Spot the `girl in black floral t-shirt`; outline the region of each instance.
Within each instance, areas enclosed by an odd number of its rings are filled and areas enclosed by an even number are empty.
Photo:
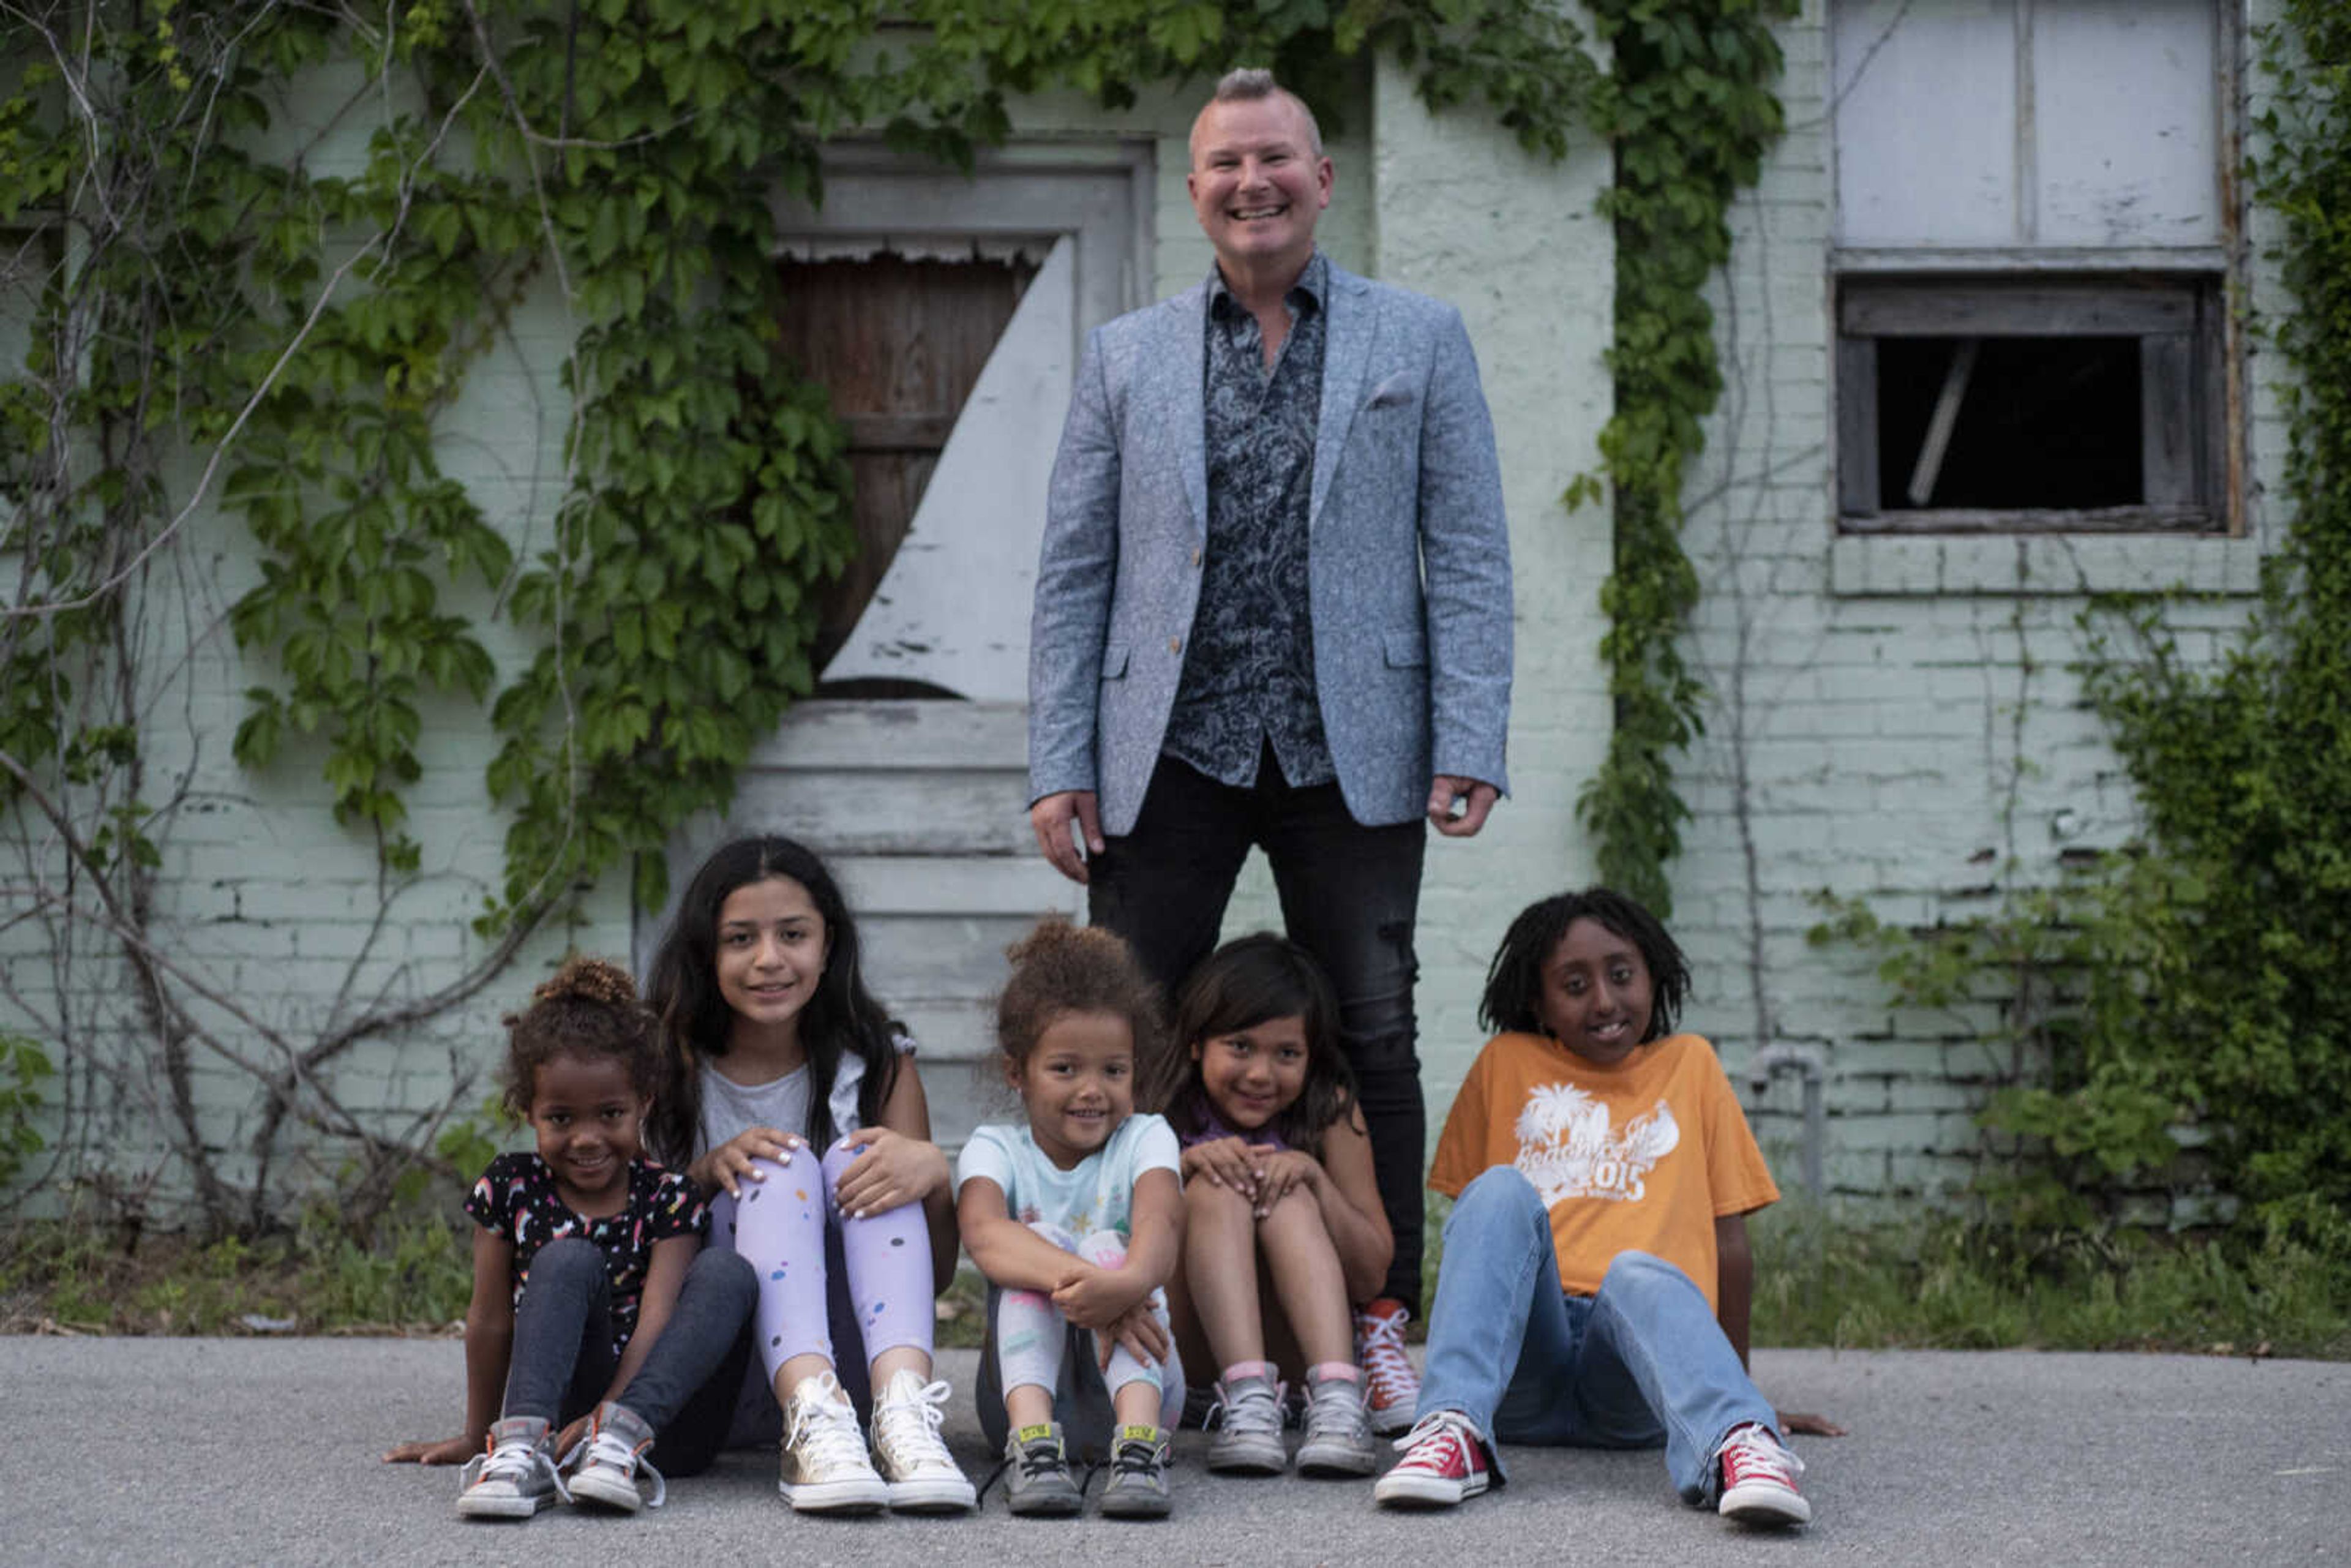
[[[707,1207],[686,1179],[637,1157],[627,1162],[625,1206],[616,1214],[599,1218],[583,1216],[563,1198],[552,1166],[537,1153],[509,1153],[496,1156],[465,1200],[465,1211],[485,1229],[511,1243],[512,1301],[518,1308],[537,1255],[547,1243],[576,1235],[601,1250],[610,1291],[611,1344],[616,1362],[635,1330],[650,1264],[657,1243],[672,1237],[699,1238],[707,1230]]]
[[[750,1349],[746,1329],[758,1290],[750,1265],[729,1250],[701,1251],[707,1208],[691,1183],[642,1158],[642,1128],[658,1069],[650,1024],[627,972],[601,960],[575,959],[539,988],[530,1009],[510,1019],[506,1104],[532,1126],[538,1152],[498,1155],[464,1206],[476,1223],[473,1296],[466,1320],[466,1430],[445,1442],[401,1444],[385,1458],[442,1465],[466,1458],[457,1511],[466,1517],[526,1518],[559,1499],[625,1511],[660,1502],[666,1488],[647,1450],[674,1474],[705,1469],[723,1440]]]

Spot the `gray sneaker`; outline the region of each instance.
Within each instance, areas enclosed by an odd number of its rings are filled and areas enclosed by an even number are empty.
[[[1130,1425],[1117,1427],[1110,1465],[1110,1479],[1102,1496],[1101,1511],[1106,1517],[1130,1519],[1164,1519],[1171,1511],[1171,1497],[1167,1474],[1172,1450],[1165,1431],[1155,1426]]]
[[[1216,1406],[1211,1415],[1215,1431],[1206,1463],[1211,1472],[1279,1476],[1288,1468],[1289,1458],[1282,1440],[1283,1385],[1262,1375],[1250,1375],[1217,1384]]]
[[[1358,1477],[1373,1474],[1377,1467],[1377,1453],[1364,1403],[1362,1383],[1335,1376],[1309,1381],[1309,1400],[1304,1417],[1305,1434],[1296,1456],[1300,1473],[1311,1476]]]
[[[1022,1427],[1009,1435],[1005,1450],[1006,1496],[1010,1511],[1017,1515],[1041,1517],[1067,1517],[1080,1512],[1083,1495],[1069,1469],[1061,1427],[1058,1422]]]
[[[527,1519],[569,1495],[557,1469],[550,1423],[544,1418],[522,1416],[496,1420],[489,1428],[486,1452],[467,1461],[460,1474],[461,1491],[455,1510],[462,1518]]]
[[[632,1513],[644,1507],[659,1508],[665,1500],[665,1480],[644,1456],[656,1438],[653,1430],[636,1413],[617,1403],[606,1401],[595,1412],[588,1436],[575,1452],[581,1455],[568,1489],[570,1501]],[[574,1456],[564,1457],[568,1465]]]

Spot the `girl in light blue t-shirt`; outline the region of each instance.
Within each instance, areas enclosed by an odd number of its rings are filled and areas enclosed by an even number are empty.
[[[1159,1517],[1168,1512],[1168,1440],[1185,1395],[1162,1288],[1178,1263],[1182,1213],[1177,1140],[1163,1118],[1133,1111],[1137,1057],[1156,1045],[1158,997],[1124,943],[1108,932],[1050,920],[1008,950],[1014,971],[999,1000],[998,1023],[1008,1080],[1023,1102],[1025,1123],[978,1128],[965,1146],[957,1170],[957,1212],[964,1245],[992,1288],[978,1396],[983,1430],[1005,1449],[1008,1500],[1014,1513],[1063,1516],[1080,1511],[1084,1494],[1069,1472],[1070,1447],[1092,1452],[1109,1437],[1111,1472],[1101,1510],[1113,1517]]]

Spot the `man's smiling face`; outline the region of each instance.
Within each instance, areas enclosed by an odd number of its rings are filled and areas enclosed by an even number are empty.
[[[1332,165],[1317,149],[1309,119],[1294,98],[1279,92],[1261,99],[1211,102],[1197,117],[1191,136],[1192,166],[1186,183],[1198,218],[1231,284],[1250,277],[1301,270],[1312,253],[1314,226],[1332,193]]]

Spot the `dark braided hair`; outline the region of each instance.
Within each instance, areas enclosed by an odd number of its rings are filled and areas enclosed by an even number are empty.
[[[502,1073],[503,1108],[518,1121],[528,1120],[538,1069],[559,1055],[618,1061],[625,1068],[632,1088],[641,1098],[654,1099],[661,1077],[651,1015],[639,1001],[634,984],[625,967],[602,958],[573,956],[535,990],[530,1007],[502,1020],[508,1032],[508,1053]]]
[[[1543,969],[1575,920],[1589,918],[1636,947],[1648,971],[1652,985],[1652,1013],[1640,1040],[1645,1043],[1671,1032],[1690,988],[1687,960],[1656,916],[1635,900],[1606,887],[1593,886],[1583,891],[1552,895],[1528,907],[1513,920],[1490,966],[1479,1010],[1480,1025],[1493,1031],[1546,1032],[1540,1015]]]

